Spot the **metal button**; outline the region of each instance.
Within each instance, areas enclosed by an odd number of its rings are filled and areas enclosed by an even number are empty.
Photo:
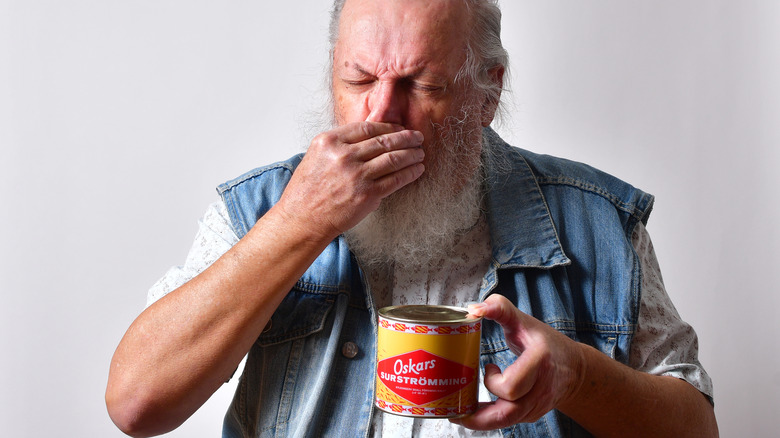
[[[354,342],[348,341],[343,344],[342,349],[342,353],[346,358],[353,359],[358,355],[359,351],[358,346]]]

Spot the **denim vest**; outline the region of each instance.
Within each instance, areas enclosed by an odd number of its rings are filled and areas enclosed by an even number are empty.
[[[611,176],[582,164],[532,153],[509,146],[489,128],[484,131],[484,141],[490,142],[498,158],[487,164],[486,205],[493,259],[482,283],[479,300],[495,293],[506,296],[522,310],[579,342],[591,345],[614,359],[626,364],[637,319],[641,284],[639,263],[631,243],[631,232],[638,221],[646,221],[652,207],[653,197]],[[233,401],[226,415],[222,437],[366,437],[370,432],[374,395],[376,308],[356,261],[341,236],[331,242],[289,292],[250,351]],[[302,156],[298,155],[287,161],[260,168],[218,187],[238,236],[243,237],[258,219],[278,200]],[[590,436],[585,430],[555,409],[535,423],[515,425],[502,431],[506,437],[569,437]],[[483,325],[481,364],[495,363],[504,368],[518,358],[507,346],[500,326],[487,319]],[[341,350],[348,341],[359,349]]]

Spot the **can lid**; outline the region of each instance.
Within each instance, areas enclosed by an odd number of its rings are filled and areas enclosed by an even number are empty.
[[[466,318],[469,312],[463,308],[451,306],[429,305],[402,305],[385,307],[379,310],[379,315],[385,318],[396,320],[402,322],[411,322],[422,323],[443,324],[469,322],[475,322],[482,318]]]

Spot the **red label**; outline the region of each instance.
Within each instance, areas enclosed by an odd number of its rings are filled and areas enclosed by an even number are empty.
[[[418,350],[388,358],[378,362],[378,377],[388,388],[399,396],[417,405],[423,405],[447,396],[459,391],[470,384],[475,378],[475,369],[430,353],[424,350]]]

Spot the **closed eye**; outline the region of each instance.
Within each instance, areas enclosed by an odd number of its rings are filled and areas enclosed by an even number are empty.
[[[342,79],[342,81],[348,88],[357,89],[361,89],[371,85],[376,81],[373,79]]]
[[[411,89],[415,92],[428,95],[438,95],[443,94],[446,90],[446,86],[445,86],[417,81],[410,81],[409,85]]]
[[[421,83],[415,83],[414,86],[417,89],[424,92],[431,93],[441,92],[445,90],[446,87],[442,86],[425,84]]]

